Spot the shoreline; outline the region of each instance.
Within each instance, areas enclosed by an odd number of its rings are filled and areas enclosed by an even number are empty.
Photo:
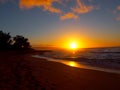
[[[120,70],[117,70],[103,67],[98,66],[94,66],[93,64],[93,66],[87,63],[81,62],[72,61],[78,64],[79,65],[75,66],[74,67],[86,69],[95,70],[101,71],[105,72],[112,73],[120,74]],[[56,62],[61,63],[65,65],[71,66],[68,64],[71,60],[67,60],[55,59],[51,58],[38,55],[33,55],[30,57],[39,58],[46,59],[48,61]],[[81,68],[81,66],[82,66],[82,67]]]
[[[103,72],[104,71],[91,70],[80,68],[70,67],[66,65],[60,63],[48,61],[46,59],[36,58],[31,57],[31,55],[36,54],[34,53],[23,54],[8,52],[4,52],[6,53],[1,53],[0,58],[0,89],[3,90],[118,90],[120,89],[119,84],[120,86],[120,75],[118,74]]]
[[[47,61],[49,60],[38,58],[34,58],[32,59],[31,57],[32,62],[31,63],[32,67],[34,67],[33,69],[35,72],[35,76],[39,78],[40,79],[45,80],[47,77],[47,81],[50,82],[54,83],[56,89],[54,90],[109,90],[107,89],[112,90],[116,90],[114,89],[118,90],[120,87],[119,88],[120,80],[120,75],[115,73],[111,73],[100,71],[87,69],[71,67],[63,64],[62,63]],[[38,72],[38,71],[42,71],[43,72]],[[42,75],[39,74],[42,73]],[[42,67],[40,68],[38,67]],[[43,67],[43,70],[42,68]]]

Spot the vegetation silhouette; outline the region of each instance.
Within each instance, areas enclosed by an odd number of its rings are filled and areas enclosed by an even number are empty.
[[[29,44],[28,38],[26,38],[20,35],[17,35],[14,37],[11,36],[10,33],[6,33],[2,31],[0,31],[0,50],[26,50],[31,49],[30,42]]]

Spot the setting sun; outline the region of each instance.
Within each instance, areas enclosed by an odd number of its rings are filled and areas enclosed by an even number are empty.
[[[76,39],[77,40],[69,40],[65,42],[65,40],[63,45],[61,45],[61,46],[66,49],[71,50],[77,50],[83,48],[84,48],[85,45],[81,42],[83,41],[80,42],[80,41]]]
[[[70,42],[70,47],[71,49],[75,49],[78,48],[77,43],[73,42],[71,44]]]

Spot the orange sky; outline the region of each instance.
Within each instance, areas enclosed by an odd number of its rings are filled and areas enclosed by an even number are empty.
[[[15,35],[22,35],[28,38],[33,46],[55,46],[60,47],[64,46],[66,47],[69,43],[74,42],[78,43],[80,48],[95,47],[105,47],[116,46],[120,46],[120,1],[118,0],[0,0],[0,29],[7,32],[13,33],[13,37]]]

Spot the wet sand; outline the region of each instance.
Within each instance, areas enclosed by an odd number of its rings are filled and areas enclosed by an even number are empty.
[[[32,53],[30,54],[19,53],[13,52],[1,52],[0,55],[0,90],[120,90],[120,74],[113,74],[100,71],[91,70],[83,69],[72,67],[70,67],[60,63],[48,61],[44,59],[39,59],[31,57]]]

